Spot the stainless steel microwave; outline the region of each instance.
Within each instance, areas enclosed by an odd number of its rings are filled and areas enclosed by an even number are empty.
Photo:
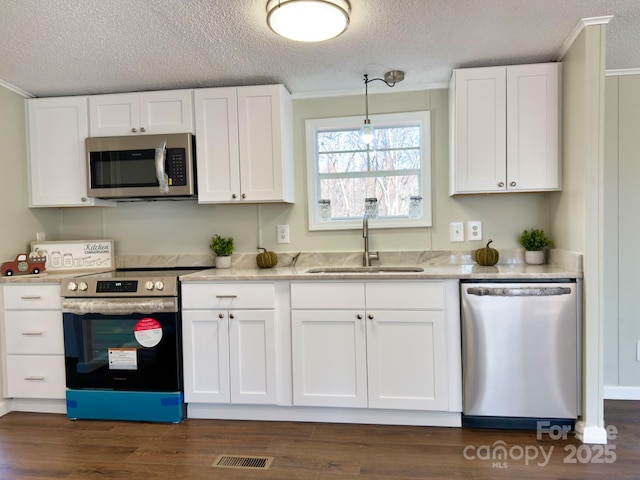
[[[195,173],[195,137],[189,133],[159,135],[142,135],[119,137],[93,137],[86,140],[88,196],[106,199],[174,199],[195,197],[197,191]]]

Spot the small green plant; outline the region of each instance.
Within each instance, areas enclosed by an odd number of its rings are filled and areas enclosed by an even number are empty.
[[[553,247],[553,241],[545,234],[544,230],[540,229],[533,229],[528,230],[524,230],[520,236],[519,241],[520,245],[524,247],[528,251],[540,251],[547,247]]]
[[[212,237],[209,247],[217,256],[230,256],[234,249],[234,241],[233,237],[223,237],[217,234]]]

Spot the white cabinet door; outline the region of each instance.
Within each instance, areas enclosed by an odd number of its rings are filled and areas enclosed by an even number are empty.
[[[92,137],[115,136],[139,134],[140,124],[140,95],[137,93],[124,93],[120,94],[95,95],[89,97],[90,111],[90,128]]]
[[[308,406],[353,407],[367,408],[366,338],[364,312],[335,310],[292,310],[292,353],[293,375],[293,405]]]
[[[507,189],[515,191],[557,190],[561,188],[559,121],[561,108],[560,99],[561,64],[557,63],[510,66],[507,70]]]
[[[226,311],[200,310],[185,310],[183,314],[183,341],[185,401],[197,403],[228,403],[230,399],[229,378],[229,347],[228,316]]]
[[[32,99],[27,100],[28,129],[29,203],[30,207],[44,207],[114,205],[110,202],[89,198],[87,194],[87,166],[85,140],[88,136],[88,116],[87,97],[67,97]]]
[[[291,95],[281,85],[199,89],[194,91],[195,123],[198,170],[198,199],[200,203],[273,202],[293,202],[292,109]]]
[[[560,123],[561,112],[561,64],[557,63],[538,64],[464,69],[455,69],[450,83],[450,194],[549,191],[561,189]]]
[[[241,188],[240,199],[253,202],[293,202],[292,129],[292,106],[290,96],[282,85],[240,87],[238,90],[238,112]]]
[[[448,376],[446,355],[445,317],[442,311],[369,311],[367,313],[367,352],[369,407],[385,409],[440,410],[448,410]]]
[[[154,134],[193,133],[193,117],[192,90],[169,90],[150,92],[97,95],[89,96],[90,114],[90,129],[92,137]]]
[[[141,133],[156,134],[193,133],[193,109],[192,90],[178,90],[147,92],[140,93],[140,127]]]
[[[452,99],[450,103],[451,137],[451,193],[471,193],[491,191],[506,191],[506,82],[505,67],[486,67],[469,69],[455,70],[450,87]]]
[[[230,389],[231,403],[269,404],[277,402],[275,335],[275,317],[274,310],[234,310],[229,312]]]
[[[237,107],[237,88],[210,88],[194,90],[194,97],[197,164],[198,170],[198,202],[205,203],[229,202],[240,198],[240,175]]]

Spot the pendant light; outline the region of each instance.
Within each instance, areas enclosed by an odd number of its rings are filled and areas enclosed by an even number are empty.
[[[404,71],[394,70],[385,73],[384,78],[379,78],[369,79],[367,74],[364,75],[365,93],[365,117],[363,125],[359,132],[360,141],[365,144],[368,145],[372,143],[374,136],[374,130],[369,118],[368,97],[368,84],[376,80],[381,81],[390,87],[394,87],[396,83],[401,82],[404,78]]]
[[[350,18],[350,5],[348,0],[269,0],[266,5],[268,26],[278,35],[292,40],[304,42],[316,42],[331,39],[343,33],[348,26]]]

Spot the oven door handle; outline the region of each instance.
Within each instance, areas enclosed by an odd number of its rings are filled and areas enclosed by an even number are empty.
[[[63,313],[70,313],[78,315],[93,314],[115,314],[124,315],[138,313],[149,314],[153,313],[174,312],[178,312],[178,303],[175,297],[168,298],[129,298],[107,299],[67,298],[62,300],[62,309]]]

